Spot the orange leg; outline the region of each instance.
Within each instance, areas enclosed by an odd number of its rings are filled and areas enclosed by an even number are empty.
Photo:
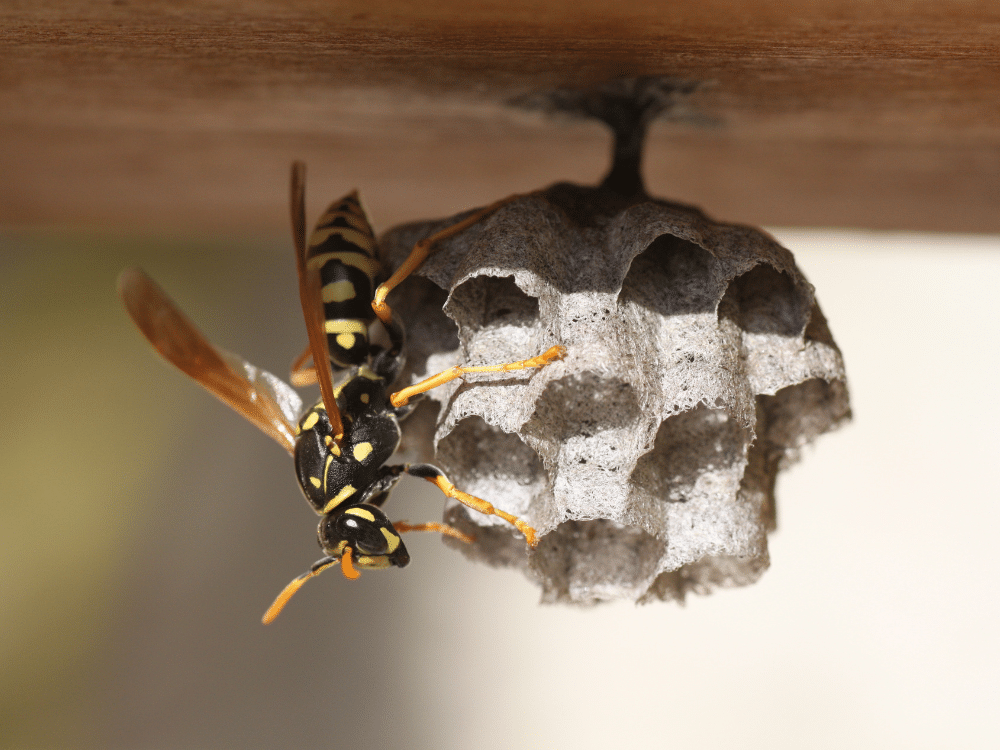
[[[550,348],[542,354],[532,358],[509,363],[486,366],[456,366],[403,389],[391,395],[390,400],[393,406],[398,407],[406,404],[413,396],[427,391],[470,373],[485,372],[509,372],[523,369],[544,367],[552,362],[563,358],[566,352],[565,347],[557,345]]]
[[[384,324],[389,325],[392,317],[392,311],[385,301],[388,294],[423,263],[434,251],[435,245],[463,231],[521,195],[512,195],[488,206],[474,213],[461,221],[417,242],[406,259],[396,270],[389,279],[377,288],[371,307]]]
[[[440,470],[430,464],[414,464],[407,466],[406,470],[410,475],[424,479],[434,484],[447,496],[457,500],[468,507],[485,515],[494,515],[510,523],[523,533],[529,546],[535,548],[539,541],[535,529],[519,518],[507,512],[497,508],[487,501],[469,494],[457,489]]]
[[[398,532],[403,533],[411,531],[435,531],[467,543],[472,543],[475,539],[456,529],[448,525],[431,522],[419,524],[410,524],[404,521],[393,522],[393,526]]]
[[[303,353],[296,358],[291,365],[290,380],[291,384],[298,388],[304,387],[315,384],[319,378],[314,364],[305,365],[311,357],[311,348],[307,346]]]

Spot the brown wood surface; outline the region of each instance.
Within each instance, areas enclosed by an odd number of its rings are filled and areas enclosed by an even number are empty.
[[[703,82],[691,100],[692,122],[654,125],[646,158],[646,181],[656,194],[698,204],[718,218],[770,225],[839,226],[1000,233],[1000,3],[959,1],[766,0],[756,3],[696,0],[612,4],[593,0],[387,2],[118,0],[4,1],[0,13],[0,225],[87,226],[158,232],[287,232],[287,168],[294,157],[308,161],[311,218],[332,198],[358,186],[377,228],[399,221],[450,212],[563,179],[594,183],[606,169],[609,139],[603,125],[520,111],[506,104],[512,97],[562,86],[587,87],[619,76],[668,75]]]

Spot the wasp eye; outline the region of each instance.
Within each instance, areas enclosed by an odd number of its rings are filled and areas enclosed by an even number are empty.
[[[388,550],[388,545],[384,536],[376,530],[378,534],[378,539],[372,538],[371,540],[365,539],[360,539],[354,543],[358,551],[367,555],[375,556],[385,554]]]
[[[338,518],[338,530],[342,538],[346,540],[360,552],[366,555],[380,555],[388,553],[388,541],[382,532],[376,515],[364,508],[349,509]]]

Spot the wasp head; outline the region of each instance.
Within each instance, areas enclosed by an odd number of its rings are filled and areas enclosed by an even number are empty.
[[[411,560],[399,534],[379,507],[368,504],[357,504],[338,513],[325,516],[320,523],[318,533],[320,543],[326,553],[332,557],[341,557],[348,546],[352,550],[353,564],[359,568],[378,569],[394,566],[405,567]]]

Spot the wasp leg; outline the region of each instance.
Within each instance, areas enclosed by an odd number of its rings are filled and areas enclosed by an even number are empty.
[[[403,533],[411,531],[435,531],[467,543],[472,543],[474,538],[449,525],[432,522],[417,524],[411,524],[405,521],[393,522],[393,526],[398,532]]]
[[[315,384],[318,380],[318,376],[316,370],[315,365],[310,362],[311,354],[311,347],[307,346],[303,352],[293,362],[290,369],[290,381],[292,385],[298,388],[304,387]]]
[[[371,369],[390,384],[396,379],[405,362],[404,348],[405,344],[405,332],[403,326],[390,309],[388,315],[388,321],[381,320],[388,335],[389,341],[389,348],[375,345],[371,347]]]
[[[389,495],[390,491],[399,480],[402,474],[408,470],[405,465],[383,466],[377,478],[363,493],[357,502],[381,507]],[[411,531],[436,531],[468,543],[473,542],[473,538],[448,525],[432,522],[417,524],[411,524],[405,521],[393,522],[393,527],[400,533]]]
[[[509,363],[486,366],[456,366],[403,389],[391,395],[390,400],[393,406],[399,407],[407,403],[409,399],[418,394],[423,393],[469,373],[486,372],[506,372],[524,369],[544,367],[552,362],[563,358],[566,352],[565,347],[557,345],[550,348],[542,354],[532,358]]]
[[[406,467],[402,465],[382,466],[377,477],[364,491],[356,502],[374,505],[380,508],[387,498],[392,487],[398,482],[400,477],[405,472]]]
[[[408,256],[391,277],[377,288],[372,304],[373,309],[382,322],[389,326],[392,315],[391,309],[385,302],[387,295],[426,260],[436,249],[437,244],[463,231],[512,201],[521,196],[516,194],[503,199],[475,212],[461,221],[417,242]]]
[[[454,486],[441,470],[431,464],[410,464],[405,467],[405,471],[412,476],[424,479],[434,484],[447,496],[455,499],[470,508],[486,515],[495,515],[509,522],[525,535],[528,545],[533,548],[538,545],[537,531],[524,521],[513,515],[497,508],[487,501],[459,490]]]

